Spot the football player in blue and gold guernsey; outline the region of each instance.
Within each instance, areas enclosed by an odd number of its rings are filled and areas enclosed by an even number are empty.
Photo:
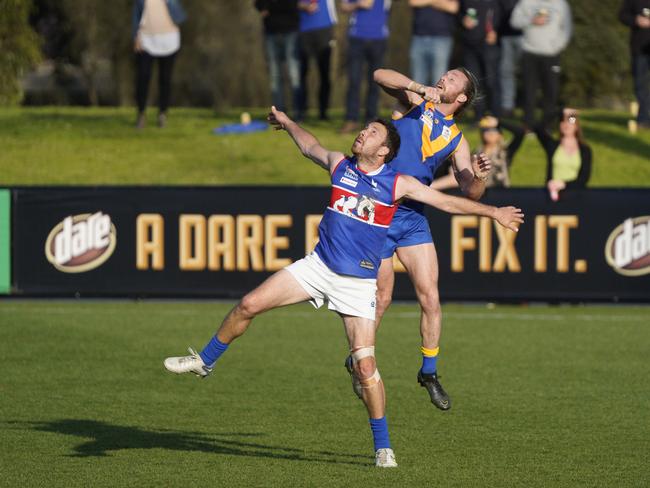
[[[523,220],[522,210],[512,207],[495,208],[466,199],[446,195],[422,184],[413,177],[401,175],[387,165],[399,148],[399,136],[392,124],[378,119],[368,124],[355,139],[351,149],[353,157],[325,149],[313,135],[299,126],[286,115],[273,107],[268,119],[276,128],[286,130],[304,155],[329,172],[332,189],[331,197],[319,227],[319,242],[313,252],[276,273],[243,298],[224,319],[216,334],[199,354],[190,349],[190,356],[167,358],[164,363],[166,369],[175,373],[192,373],[205,378],[219,357],[226,351],[232,341],[244,333],[255,316],[278,307],[308,301],[317,307],[328,301],[328,307],[342,318],[349,344],[355,373],[360,383],[363,400],[367,410],[375,448],[375,465],[379,467],[397,467],[390,441],[385,414],[385,391],[375,363],[375,311],[376,279],[380,256],[398,199],[405,197],[431,205],[451,213],[476,214],[490,217],[514,231]]]
[[[390,165],[400,173],[413,176],[423,183],[439,189],[446,187],[433,180],[437,168],[448,158],[452,159],[454,174],[462,192],[471,199],[478,200],[484,192],[486,179],[490,169],[490,160],[483,154],[472,160],[470,147],[453,118],[473,103],[478,91],[477,81],[471,73],[462,67],[446,72],[434,87],[424,86],[393,70],[381,69],[375,71],[374,80],[397,101],[393,114],[393,122],[401,137],[400,150]],[[438,380],[437,367],[441,329],[441,314],[438,290],[438,265],[436,251],[427,220],[423,212],[423,205],[418,202],[409,201],[399,206],[390,228],[386,245],[382,251],[382,259],[377,282],[377,327],[390,303],[394,284],[393,256],[396,252],[412,280],[421,309],[420,329],[422,338],[422,364],[417,376],[418,381],[427,391],[433,404],[444,411],[451,407],[450,399]],[[358,381],[352,376],[355,392],[359,394]],[[352,375],[350,357],[345,363]]]

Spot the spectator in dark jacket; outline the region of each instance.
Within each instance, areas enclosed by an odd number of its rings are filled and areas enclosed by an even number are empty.
[[[635,93],[639,106],[637,121],[640,128],[650,129],[650,0],[624,0],[619,15],[620,21],[631,28],[630,42]]]
[[[283,63],[286,63],[287,72],[292,95],[292,106],[296,119],[301,120],[300,108],[300,67],[298,45],[299,15],[298,6],[298,0],[255,0],[255,7],[260,13],[263,20],[265,48],[269,72],[272,104],[282,111],[287,111],[284,99]]]
[[[546,185],[550,198],[554,201],[558,201],[560,192],[568,189],[585,188],[591,174],[592,150],[584,141],[580,125],[578,112],[574,109],[566,108],[562,112],[562,118],[559,126],[560,140],[555,139],[541,126],[537,126],[535,131],[545,151],[547,159],[547,166]]]
[[[498,32],[501,22],[501,9],[499,0],[461,0],[459,14],[462,27],[461,32],[461,38],[463,53],[463,64],[468,70],[476,75],[486,92],[490,110],[494,116],[500,116],[501,102],[498,69],[499,65],[500,51]],[[482,98],[475,102],[475,113],[477,119],[483,118],[485,110],[485,102]]]

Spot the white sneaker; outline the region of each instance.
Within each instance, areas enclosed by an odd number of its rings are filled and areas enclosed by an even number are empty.
[[[398,465],[396,462],[395,456],[393,450],[390,448],[381,448],[376,451],[375,465],[376,467],[389,468],[397,467]]]
[[[189,347],[190,356],[176,357],[170,357],[165,359],[164,364],[165,368],[169,371],[178,374],[186,373],[190,372],[193,373],[199,377],[204,378],[211,374],[212,368],[207,366],[196,351]]]

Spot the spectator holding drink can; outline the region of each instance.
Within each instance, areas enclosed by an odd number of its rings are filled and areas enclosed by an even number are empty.
[[[463,55],[463,64],[469,71],[475,74],[485,88],[490,110],[494,116],[499,116],[501,108],[500,86],[498,73],[500,53],[499,39],[497,34],[501,21],[501,8],[499,0],[461,0],[459,12],[461,27],[461,36]],[[477,120],[483,117],[486,108],[484,100],[478,99],[475,103],[475,113]]]
[[[513,28],[522,30],[523,34],[522,48],[523,52],[522,65],[524,88],[524,121],[529,128],[535,126],[535,113],[538,85],[541,81],[543,115],[542,124],[545,128],[549,129],[557,110],[557,102],[559,94],[560,62],[560,54],[567,46],[572,34],[572,18],[570,8],[566,0],[520,0],[512,12],[510,23]]]

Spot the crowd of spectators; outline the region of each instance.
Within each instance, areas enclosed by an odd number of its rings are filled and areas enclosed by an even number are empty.
[[[489,186],[508,186],[510,165],[526,131],[536,133],[547,153],[548,165],[547,177],[549,193],[554,200],[564,188],[585,185],[590,172],[591,154],[582,136],[577,111],[560,111],[560,57],[570,41],[573,29],[571,9],[567,0],[407,0],[413,12],[409,55],[411,76],[416,82],[431,86],[448,70],[454,49],[460,53],[459,61],[480,80],[483,95],[474,105],[474,119],[481,132],[483,151],[489,152],[496,168]],[[327,121],[331,92],[330,68],[335,26],[338,22],[337,9],[348,14],[346,57],[347,89],[342,133],[351,133],[378,115],[379,87],[373,81],[373,72],[384,65],[389,35],[390,0],[253,0],[262,20],[272,103],[281,110],[289,110],[285,94],[291,94],[291,111],[295,119],[302,120],[308,111],[308,69],[315,65],[318,71],[318,117]],[[137,66],[138,127],[143,127],[148,87],[153,61],[159,62],[159,126],[165,126],[174,57],[180,46],[178,27],[185,17],[179,0],[135,0],[133,26]],[[622,0],[619,19],[631,29],[631,63],[639,109],[637,117],[638,128],[650,128],[650,0]],[[511,122],[518,106],[524,111],[521,128]],[[560,140],[556,141],[549,134],[559,119]],[[502,128],[512,132],[513,137],[509,144],[504,143]],[[542,113],[541,119],[535,118],[538,107]]]

